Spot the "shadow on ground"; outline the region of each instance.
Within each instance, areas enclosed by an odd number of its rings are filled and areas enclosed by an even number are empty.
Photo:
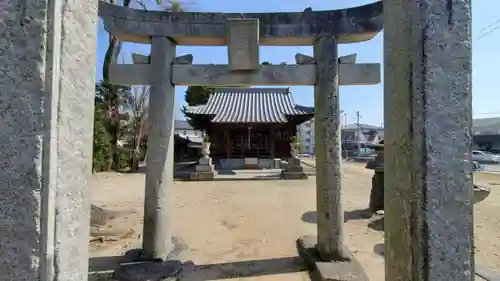
[[[261,175],[242,177],[219,177],[222,176],[229,176],[227,175],[223,175],[219,174],[218,176],[214,177],[215,178],[209,181],[254,181],[275,180],[287,180],[280,176],[280,174],[270,175]],[[193,181],[189,178],[189,174],[188,176],[180,177],[180,176],[175,179],[178,181]]]
[[[277,258],[258,260],[240,261],[216,264],[196,265],[191,262],[187,262],[183,265],[183,269],[179,280],[201,281],[204,280],[215,280],[237,278],[254,277],[268,275],[274,275],[304,271],[307,269],[302,264],[300,257],[286,257],[284,258]]]
[[[369,223],[368,224],[368,228],[372,229],[373,230],[380,231],[384,231],[384,216],[377,218]]]
[[[383,243],[378,243],[374,245],[373,249],[374,253],[382,257],[386,256],[385,255],[385,244]]]
[[[144,260],[143,250],[139,248],[137,249],[131,249],[127,251],[122,255],[118,256],[114,256],[94,257],[89,258],[89,270],[88,281],[102,281],[113,280],[113,274],[116,269],[120,266],[120,264],[133,262],[135,261]],[[168,260],[174,260],[180,263],[179,259],[174,259],[180,256],[181,253],[187,251],[188,247],[185,242],[181,237],[175,236],[172,239],[173,249],[169,255]]]
[[[345,211],[344,214],[344,222],[346,222],[350,220],[355,220],[368,219],[373,216],[372,215],[371,211],[368,209],[360,209],[362,210]],[[317,223],[317,211],[310,211],[303,213],[300,219],[304,222],[310,223],[314,224]]]
[[[299,257],[286,257],[284,258],[277,258],[258,260],[241,261],[213,264],[197,265],[190,261],[183,263],[181,272],[177,280],[201,281],[251,277],[270,275],[274,275],[306,271],[306,268],[303,266],[302,261]],[[89,281],[96,281],[113,280],[113,271],[123,262],[128,262],[123,256],[116,256],[114,257],[97,257],[89,259]]]
[[[114,280],[113,277],[114,270],[117,269],[120,264],[124,262],[128,262],[124,256],[114,256],[110,257],[93,257],[89,259],[89,268],[88,281],[101,281]]]

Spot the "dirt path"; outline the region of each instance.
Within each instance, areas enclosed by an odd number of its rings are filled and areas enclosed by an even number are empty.
[[[258,281],[277,280],[309,280],[308,276],[301,268],[296,258],[295,240],[300,236],[315,233],[315,177],[305,181],[282,181],[194,182],[175,182],[171,197],[173,233],[184,241],[188,249],[181,258],[193,261],[195,271],[184,276],[183,280],[254,280]],[[103,257],[118,256],[127,250],[139,246],[143,210],[144,174],[101,173],[94,176],[92,183],[93,204],[112,210],[121,211],[125,215],[112,220],[110,229],[123,232],[123,237],[118,237],[118,241],[91,244],[91,270],[97,272],[112,268],[116,261]],[[367,207],[371,172],[358,164],[344,164],[345,178],[344,200],[346,211],[346,241],[365,268],[372,281],[384,281],[383,233],[367,226],[372,222],[361,217],[359,211]],[[500,258],[496,253],[500,251],[499,229],[500,223],[496,211],[500,196],[500,185],[486,200],[476,206],[476,245],[478,262],[500,270]]]

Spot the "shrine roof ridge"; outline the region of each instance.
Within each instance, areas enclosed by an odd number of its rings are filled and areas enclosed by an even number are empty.
[[[383,5],[381,1],[357,7],[337,10],[290,12],[264,13],[221,13],[187,12],[147,11],[119,6],[99,1],[99,15],[103,20],[105,29],[123,41],[142,43],[150,43],[153,36],[165,36],[170,38],[181,45],[218,46],[227,44],[226,33],[226,23],[228,19],[241,18],[254,18],[259,20],[260,34],[260,45],[280,45],[284,46],[299,45],[312,45],[316,37],[323,35],[334,35],[338,37],[339,43],[351,43],[369,40],[383,29]]]
[[[299,115],[312,117],[314,113],[314,108],[302,106],[294,104],[293,98],[288,88],[223,88],[221,89],[216,89],[205,105],[193,106],[188,106],[184,109],[188,115],[208,115],[213,117],[211,121],[214,123],[285,123],[289,122],[289,117]]]
[[[244,93],[281,93],[286,94],[290,93],[290,87],[253,87],[249,88],[235,87],[219,87],[214,89],[214,93],[229,93],[233,94]]]

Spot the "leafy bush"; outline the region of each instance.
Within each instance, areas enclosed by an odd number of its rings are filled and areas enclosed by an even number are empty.
[[[111,146],[110,141],[111,137],[107,131],[104,124],[100,118],[99,114],[96,113],[96,118],[94,122],[94,127],[93,150],[93,160],[92,164],[94,172],[106,171],[110,169],[111,165]]]
[[[122,170],[130,167],[131,153],[132,152],[128,149],[124,148],[117,148],[115,152],[113,158],[114,156],[115,169],[118,170]]]

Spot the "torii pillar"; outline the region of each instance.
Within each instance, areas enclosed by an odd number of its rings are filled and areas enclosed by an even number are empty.
[[[385,224],[386,246],[385,257],[386,281],[412,280],[429,281],[474,281],[473,212],[472,185],[470,161],[472,113],[471,68],[471,0],[441,1],[425,0],[415,1],[385,0],[384,5],[385,24],[384,41],[384,82],[385,166],[385,190]]]
[[[143,239],[142,239],[145,258],[149,260],[166,260],[172,249],[172,238],[170,224],[170,207],[169,192],[173,185],[174,143],[174,107],[175,91],[171,80],[172,74],[172,65],[176,51],[176,44],[166,37],[153,37],[151,45],[151,79],[148,126],[148,136],[147,171],[145,189]]]
[[[314,55],[316,63],[317,82],[314,88],[315,122],[315,138],[317,175],[316,179],[317,213],[317,249],[322,260],[348,260],[350,257],[343,244],[344,240],[342,194],[342,164],[340,135],[341,127],[339,102],[338,65],[338,52],[337,41],[334,36],[321,36],[314,42]]]
[[[310,58],[315,63],[316,71],[316,83],[314,87],[315,120],[316,174],[317,231],[317,237],[307,236],[299,238],[297,244],[300,253],[312,266],[316,275],[320,276],[321,280],[369,280],[363,268],[344,243],[344,210],[342,202],[343,177],[342,170],[341,137],[341,124],[339,102],[339,65],[346,65],[353,64],[356,58],[355,54],[343,57],[339,62],[337,37],[324,35],[316,38],[313,45],[314,53],[314,59]]]

